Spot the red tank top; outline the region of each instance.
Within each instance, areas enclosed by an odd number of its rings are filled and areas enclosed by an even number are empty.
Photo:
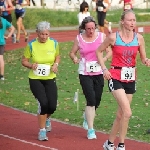
[[[137,33],[134,33],[134,37],[132,41],[128,43],[125,43],[121,38],[118,32],[116,34],[116,40],[115,44],[112,48],[113,53],[112,56],[112,61],[111,66],[114,67],[135,67],[136,63],[136,59],[137,53],[139,49],[139,45],[137,35]],[[110,71],[111,74],[113,79],[115,79],[119,80],[123,82],[129,82],[132,80],[128,81],[125,81],[121,80],[121,69],[115,69],[111,68]]]

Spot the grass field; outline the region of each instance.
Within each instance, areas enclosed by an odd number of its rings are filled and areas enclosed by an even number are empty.
[[[81,125],[83,120],[82,115],[85,105],[85,99],[80,86],[77,71],[78,65],[74,65],[70,59],[68,55],[69,52],[73,43],[71,42],[66,42],[64,43],[60,43],[61,58],[61,62],[59,66],[59,71],[57,75],[57,82],[59,95],[58,98],[58,104],[57,111],[51,117],[67,122],[74,124]],[[0,81],[0,103],[23,110],[33,113],[37,113],[37,104],[35,100],[30,91],[28,81],[28,74],[29,70],[25,68],[21,65],[21,58],[23,54],[23,49],[17,49],[19,50],[6,52],[4,56],[5,58],[5,75],[6,81]],[[137,91],[134,95],[132,105],[131,105],[133,113],[130,122],[127,136],[134,139],[143,141],[150,142],[150,134],[146,134],[147,129],[150,129],[150,82],[149,84],[150,78],[150,69],[143,65],[138,56],[137,59],[138,76],[137,83]],[[96,130],[104,131],[105,132],[109,132],[115,117],[116,109],[116,103],[112,96],[108,91],[107,85],[106,81],[105,85],[102,99],[100,107],[97,111],[94,125]],[[149,41],[150,35],[145,33],[144,37],[146,42],[146,47],[147,55],[150,59],[150,43]],[[73,103],[74,92],[79,88],[79,111],[77,111],[77,105]],[[108,67],[110,62],[107,63]]]
[[[70,26],[74,26],[78,25],[78,22],[77,15],[79,12],[79,10],[71,12],[67,11],[56,10],[44,9],[26,9],[26,14],[23,20],[24,24],[26,29],[35,29],[36,25],[39,21],[47,21],[51,23],[51,27],[55,27]],[[137,18],[137,22],[150,22],[150,16],[150,9],[134,9]],[[108,11],[107,14],[106,18],[107,20],[112,22],[113,23],[118,23],[120,19],[120,16],[122,12],[122,9],[115,9],[117,10]],[[16,25],[16,19],[13,11],[12,14],[13,22],[12,22],[15,27]],[[97,21],[96,12],[90,12],[91,14],[91,16],[95,17],[95,21],[96,19]],[[140,13],[145,13],[149,13],[149,14],[143,15],[138,14]]]

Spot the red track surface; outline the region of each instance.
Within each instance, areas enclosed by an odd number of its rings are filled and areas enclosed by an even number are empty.
[[[72,125],[65,124],[57,121],[52,120],[52,130],[51,132],[47,134],[49,141],[45,142],[37,140],[38,128],[37,119],[35,115],[30,114],[20,111],[1,105],[0,106],[0,150],[19,150],[23,149],[34,150],[42,150],[46,149],[53,150],[103,150],[102,146],[104,142],[108,139],[108,135],[100,132],[96,132],[97,136],[97,140],[87,140],[86,136],[87,132],[83,128],[74,126]],[[79,31],[64,31],[60,32],[51,32],[50,36],[58,40],[58,42],[71,41],[73,41],[76,36],[78,32]],[[127,139],[126,142],[126,150],[150,150],[150,144],[136,141],[134,140]],[[24,38],[25,37],[21,36],[21,40],[19,44],[12,44],[10,40],[8,40],[6,46],[6,50],[14,50],[19,48],[23,48],[27,43],[24,42]],[[29,40],[37,36],[35,34],[31,34]],[[149,27],[145,27],[145,32],[149,32],[150,28]],[[117,139],[115,144],[117,144]]]

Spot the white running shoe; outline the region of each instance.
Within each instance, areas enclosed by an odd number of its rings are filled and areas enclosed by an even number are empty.
[[[108,139],[103,145],[104,150],[114,150],[115,147],[114,144],[109,144],[108,146]]]
[[[120,146],[115,149],[117,150],[125,150],[125,146],[120,147]]]

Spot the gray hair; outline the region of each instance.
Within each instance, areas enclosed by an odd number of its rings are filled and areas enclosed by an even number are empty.
[[[39,22],[36,27],[36,30],[39,31],[50,30],[50,23],[45,21],[41,21],[43,22]]]
[[[85,25],[90,22],[94,22],[96,28],[97,26],[96,22],[92,16],[87,16],[89,17],[85,17],[82,22],[80,26],[81,29],[85,29]]]

